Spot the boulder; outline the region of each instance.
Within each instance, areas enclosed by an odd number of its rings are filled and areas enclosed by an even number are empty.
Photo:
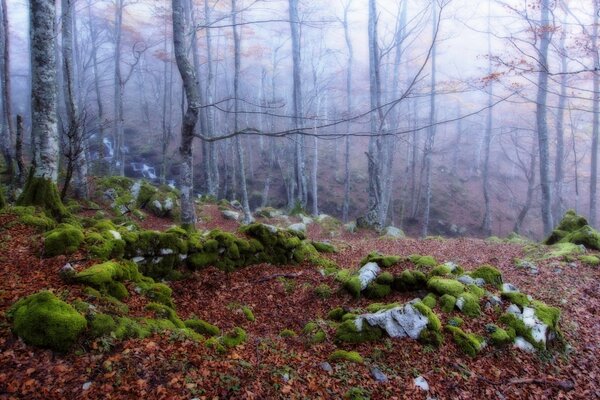
[[[230,220],[238,221],[240,217],[240,213],[235,211],[229,210],[223,210],[222,213],[222,215],[225,219]]]
[[[398,238],[404,238],[405,236],[404,232],[400,229],[396,227],[392,226],[389,226],[385,228],[383,233],[385,237],[397,239]]]
[[[373,262],[369,262],[362,267],[358,272],[358,278],[360,282],[361,291],[365,289],[369,284],[377,278],[377,275],[381,272],[381,268],[377,265],[379,264]]]
[[[418,339],[422,331],[426,328],[429,321],[427,317],[419,312],[412,304],[405,304],[404,306],[400,306],[385,310],[381,310],[375,313],[360,315],[355,321],[357,328],[365,321],[371,326],[377,326],[384,330],[392,338],[403,338],[408,337],[412,339]]]
[[[289,226],[288,225],[288,229],[292,231],[297,232],[305,233],[306,231],[306,225],[303,223],[296,223]]]

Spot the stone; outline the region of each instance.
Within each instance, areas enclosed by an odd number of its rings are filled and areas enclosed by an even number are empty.
[[[141,263],[145,261],[145,257],[139,256],[137,256],[133,258],[132,261],[137,264]]]
[[[114,239],[118,240],[122,240],[121,234],[118,231],[112,230],[107,231],[112,235]]]
[[[228,210],[224,210],[223,212],[222,210],[222,215],[225,219],[230,220],[238,221],[240,217],[240,213],[234,211]]]
[[[482,278],[477,278],[474,280],[474,284],[479,287],[483,287],[485,284],[486,283],[484,279]]]
[[[141,181],[137,180],[131,187],[131,193],[133,198],[136,199],[138,198],[141,188]]]
[[[421,376],[417,376],[419,377],[414,378],[414,384],[419,388],[424,391],[429,391],[429,385],[427,381]]]
[[[69,263],[67,263],[60,269],[59,274],[60,277],[63,281],[68,282],[73,279],[76,273],[76,271],[73,266]]]
[[[86,382],[82,385],[82,389],[85,391],[89,390],[92,384],[92,382],[88,382],[90,381]]]
[[[502,292],[510,293],[513,292],[519,292],[519,289],[515,286],[509,283],[504,283],[502,286]]]
[[[334,370],[329,362],[323,362],[321,363],[320,364],[320,368],[326,372],[331,372]]]
[[[300,216],[303,224],[308,225],[314,222],[314,220],[310,217],[303,215]]]
[[[527,341],[522,337],[521,338],[520,336],[515,338],[514,343],[514,347],[515,347],[523,351],[531,353],[535,352],[535,349],[533,345]]]
[[[230,205],[234,208],[238,210],[242,210],[243,208],[241,203],[237,200],[234,200],[230,202]]]
[[[500,297],[492,294],[488,296],[488,304],[491,306],[497,306],[502,304],[502,301]]]
[[[371,375],[377,382],[387,382],[388,380],[387,376],[379,369],[376,367],[374,367],[370,369]]]
[[[458,264],[452,261],[448,261],[443,264],[443,266],[449,269],[451,273],[455,271],[458,267]]]
[[[376,279],[377,275],[381,272],[381,269],[376,262],[369,262],[362,267],[358,272],[358,276],[361,284],[361,291],[365,289],[370,283]]]
[[[296,223],[289,226],[288,227],[289,230],[296,232],[300,232],[305,233],[306,231],[306,225],[303,223]]]
[[[389,226],[384,229],[384,235],[385,237],[394,238],[404,238],[405,236],[404,232],[400,229],[396,227],[392,226]]]
[[[471,277],[467,275],[463,275],[459,277],[458,276],[457,280],[465,285],[475,284],[475,280]]]
[[[357,229],[357,225],[355,221],[351,221],[353,222],[346,223],[344,226],[344,228],[347,232],[354,233],[355,233]]]
[[[422,314],[410,303],[400,306],[370,314],[359,315],[355,321],[359,330],[362,329],[362,322],[365,321],[372,326],[377,326],[385,330],[391,338],[403,338],[408,337],[412,339],[418,339],[422,331],[426,328],[429,321],[427,317]]]

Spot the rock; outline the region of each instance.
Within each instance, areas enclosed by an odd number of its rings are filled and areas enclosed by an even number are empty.
[[[138,198],[141,188],[142,184],[141,185],[141,181],[137,180],[131,187],[131,193],[133,198],[136,199]]]
[[[107,231],[112,235],[114,239],[119,240],[123,239],[122,238],[121,235],[118,231],[112,230]]]
[[[358,272],[358,276],[361,284],[361,291],[365,289],[371,282],[375,280],[377,276],[381,271],[381,269],[378,264],[373,262],[369,262],[362,267]]]
[[[422,314],[410,304],[405,304],[404,306],[400,306],[370,314],[365,314],[358,316],[355,322],[358,328],[362,329],[362,321],[366,321],[370,326],[377,326],[385,330],[391,338],[400,338],[409,337],[412,339],[418,339],[420,334],[426,327],[428,323],[428,318]]]
[[[228,210],[224,210],[223,212],[222,210],[222,215],[225,219],[230,220],[238,221],[240,217],[240,213],[239,213],[235,211]]]
[[[417,376],[419,377],[414,378],[414,384],[419,388],[424,391],[429,391],[429,385],[427,381],[421,376]]]
[[[379,369],[377,367],[373,367],[370,371],[373,378],[378,382],[387,382],[388,380],[387,376]]]
[[[88,382],[90,381],[86,382],[82,385],[82,389],[85,391],[89,390],[92,384],[92,382]]]
[[[243,208],[241,204],[238,200],[234,200],[230,202],[230,206],[238,210],[242,210]]]
[[[326,214],[319,214],[316,218],[318,222],[322,222],[327,219],[332,218],[332,217]]]
[[[132,261],[137,264],[138,264],[145,261],[145,257],[139,256],[137,256],[132,259]]]
[[[526,352],[530,352],[531,353],[535,352],[535,349],[533,345],[527,341],[522,337],[518,336],[520,337],[516,337],[514,343],[514,347],[515,347]]]
[[[492,294],[488,296],[488,304],[493,307],[494,306],[501,305],[502,303],[502,301],[500,297]]]
[[[326,372],[332,372],[333,370],[333,369],[330,363],[326,362],[322,362],[321,364],[320,362],[320,368]]]
[[[465,285],[475,284],[475,280],[471,277],[467,275],[463,275],[456,279],[460,282]]]
[[[485,284],[486,283],[484,279],[482,278],[477,278],[474,280],[474,284],[479,287],[483,287]]]
[[[60,277],[63,281],[68,282],[72,280],[76,273],[76,271],[70,263],[67,263],[60,269],[59,274]]]
[[[404,232],[400,229],[396,227],[392,226],[389,226],[384,229],[384,235],[385,237],[394,238],[404,238],[405,236]]]
[[[296,223],[289,226],[288,227],[289,230],[296,232],[300,232],[305,233],[306,231],[306,225],[303,223]]]
[[[510,293],[513,292],[519,292],[519,289],[515,286],[509,283],[504,283],[502,286],[502,292]]]
[[[450,270],[450,272],[453,272],[458,268],[458,264],[452,261],[447,261],[442,265]]]
[[[511,314],[520,315],[521,313],[521,312],[518,306],[514,304],[509,304],[511,305],[507,308],[506,312]]]
[[[314,222],[314,221],[311,217],[304,215],[300,215],[301,219],[303,224],[308,225]]]

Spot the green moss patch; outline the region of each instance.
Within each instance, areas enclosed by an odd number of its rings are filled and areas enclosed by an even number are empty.
[[[78,250],[84,239],[84,235],[81,229],[69,224],[60,224],[59,226],[45,234],[44,241],[44,254],[49,257],[66,254],[71,254]]]
[[[427,283],[427,287],[431,290],[440,295],[448,294],[456,297],[465,291],[465,286],[457,280],[438,277],[432,277]]]
[[[600,259],[598,256],[592,255],[583,255],[585,256],[580,256],[579,259],[583,264],[590,266],[595,266],[593,267],[600,265]]]
[[[67,303],[59,299],[49,291],[42,291],[24,298],[15,303],[8,312],[8,317],[13,321],[13,331],[27,343],[31,345],[50,348],[59,351],[66,351],[76,342],[80,335],[87,327],[86,319]]]
[[[600,250],[600,233],[588,225],[587,221],[584,217],[578,216],[574,210],[568,210],[559,224],[553,231],[549,237],[545,240],[545,244],[552,245],[558,243],[571,243],[577,245],[582,245],[589,249]]]
[[[382,330],[377,327],[372,327],[367,323],[362,322],[360,330],[357,327],[354,319],[347,319],[339,325],[336,331],[336,340],[349,343],[359,343],[379,340],[382,336]]]
[[[498,269],[490,265],[483,265],[470,273],[471,277],[476,278],[480,278],[484,280],[488,284],[492,285],[496,287],[500,287],[503,283],[502,279],[502,275]]]
[[[218,327],[200,319],[193,318],[185,321],[184,323],[186,327],[193,330],[199,334],[209,336],[217,336],[220,334],[220,330]]]
[[[362,364],[364,361],[362,357],[358,352],[353,351],[335,350],[327,359],[332,362],[341,361],[345,361]]]
[[[383,255],[378,252],[372,252],[362,259],[360,263],[361,266],[365,265],[370,262],[374,262],[378,264],[382,268],[387,268],[399,263],[403,261],[403,257],[390,255]]]
[[[444,328],[452,334],[454,340],[460,349],[466,354],[471,357],[475,357],[481,350],[485,345],[485,340],[481,337],[477,335],[470,333],[466,333],[460,328],[448,325]]]
[[[412,256],[409,256],[409,260],[419,269],[428,269],[433,268],[438,265],[438,263],[435,259],[434,257],[430,256],[414,255],[410,255]]]
[[[395,290],[403,292],[408,291],[412,291],[425,289],[427,285],[427,277],[423,272],[414,270],[404,270],[401,274],[395,277],[392,285]]]

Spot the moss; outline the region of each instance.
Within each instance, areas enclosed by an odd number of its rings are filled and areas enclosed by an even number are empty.
[[[75,253],[84,239],[84,234],[80,229],[68,224],[62,224],[45,234],[44,242],[44,251],[45,255],[50,257],[59,255]]]
[[[361,291],[361,284],[360,280],[358,276],[355,276],[350,278],[344,283],[344,287],[352,296],[356,298],[360,297]]]
[[[437,297],[435,294],[431,293],[429,293],[421,300],[423,304],[432,309],[436,306],[437,302]]]
[[[582,245],[590,249],[600,250],[600,234],[587,224],[587,220],[584,218],[576,214],[574,210],[568,210],[559,224],[549,237],[545,240],[545,244],[552,245],[558,243],[570,243],[578,245]]]
[[[187,261],[188,266],[192,269],[197,270],[212,265],[216,263],[218,259],[218,253],[195,253],[188,256]]]
[[[427,328],[436,331],[441,331],[442,326],[438,316],[428,306],[422,302],[417,302],[413,304],[414,308],[418,310],[422,314],[428,318],[428,323]]]
[[[225,336],[222,337],[222,344],[228,348],[232,348],[237,346],[245,342],[247,337],[247,334],[245,330],[239,327],[235,327],[232,331],[228,332]]]
[[[425,288],[427,283],[427,279],[424,273],[420,271],[408,270],[404,270],[400,275],[394,278],[393,287],[395,290],[402,291],[409,291],[420,290]]]
[[[366,389],[358,387],[352,387],[346,391],[343,397],[346,400],[370,400],[371,398],[368,391]]]
[[[309,260],[313,258],[318,257],[318,250],[311,244],[307,242],[300,242],[298,238],[293,238],[289,240],[292,240],[295,244],[297,240],[298,245],[294,246],[295,248],[293,252],[293,257],[295,262],[300,263],[306,260]]]
[[[290,329],[283,329],[279,334],[280,337],[285,338],[295,337],[297,336],[296,332]]]
[[[514,339],[507,331],[493,324],[487,324],[486,327],[486,331],[489,333],[490,343],[496,346],[500,347],[511,343]]]
[[[473,278],[480,278],[484,280],[488,284],[492,285],[496,287],[500,287],[503,284],[501,272],[496,268],[492,266],[488,265],[483,265],[470,273]]]
[[[247,306],[243,306],[242,308],[242,312],[243,312],[247,320],[251,322],[255,322],[255,317],[251,308]]]
[[[312,245],[318,252],[323,253],[332,253],[337,252],[335,248],[332,244],[325,242],[312,241],[311,243]]]
[[[436,266],[438,263],[432,256],[410,255],[409,259],[417,268],[422,269],[432,268]]]
[[[154,312],[157,318],[162,319],[166,319],[172,322],[176,328],[185,328],[185,324],[181,320],[173,309],[169,307],[159,303],[149,303],[146,307],[146,309]]]
[[[530,302],[528,296],[523,293],[517,292],[504,292],[500,295],[512,303],[517,305],[521,307],[522,308],[526,306],[529,306]]]
[[[302,332],[307,336],[309,343],[313,344],[322,342],[326,340],[326,334],[322,328],[315,322],[312,321],[307,323],[304,327]]]
[[[147,297],[153,301],[167,306],[173,308],[174,304],[172,300],[172,289],[165,284],[161,283],[154,283],[147,285],[143,285],[142,291]]]
[[[536,317],[542,322],[550,327],[553,331],[558,332],[558,325],[560,318],[560,309],[548,305],[542,302],[534,300],[532,304],[534,308]]]
[[[45,347],[59,351],[67,351],[77,340],[79,336],[87,326],[87,320],[70,305],[59,299],[49,291],[42,291],[17,301],[9,310],[7,316],[13,321],[13,331],[27,343],[31,345]]]
[[[579,259],[583,264],[590,266],[596,266],[600,265],[600,259],[598,256],[592,255],[583,255],[585,256],[580,256]]]
[[[117,325],[113,317],[106,314],[99,313],[95,314],[90,322],[90,334],[92,338],[97,338],[102,336],[106,336],[115,331],[117,327]]]
[[[445,265],[438,265],[431,271],[429,275],[432,276],[446,276],[451,274],[452,270],[449,266]]]
[[[56,222],[52,219],[40,213],[36,215],[28,214],[21,216],[19,220],[23,224],[37,228],[43,231],[46,231],[52,229],[56,226]]]
[[[140,188],[139,192],[137,196],[136,203],[137,207],[141,208],[145,208],[147,206],[151,199],[158,190],[158,189],[146,181],[142,180],[140,183]]]
[[[2,188],[0,185],[0,209],[1,209],[5,208],[8,204],[5,197],[4,192],[3,186]]]
[[[481,315],[481,311],[479,303],[479,298],[471,293],[463,293],[457,297],[457,303],[460,303],[462,300],[462,305],[461,312],[466,315],[470,317],[477,317]]]
[[[383,298],[391,293],[391,286],[377,283],[376,281],[369,283],[364,292],[366,297],[371,298]]]
[[[481,288],[474,284],[470,284],[468,285],[467,286],[467,291],[475,296],[480,299],[485,295],[485,290]]]
[[[127,289],[123,283],[116,281],[112,281],[107,284],[107,292],[109,295],[114,297],[119,300],[122,300],[128,297],[129,297],[129,293]]]
[[[192,319],[187,319],[184,323],[187,328],[191,329],[200,334],[208,336],[218,336],[220,333],[220,329],[216,326],[209,323],[203,320],[194,318]]]
[[[382,310],[389,310],[389,309],[401,306],[401,304],[396,302],[392,303],[375,303],[369,304],[366,308],[366,310],[370,313],[375,313]]]
[[[469,333],[465,332],[460,328],[448,325],[446,328],[449,332],[451,332],[454,340],[460,349],[470,357],[475,357],[485,345],[485,341],[479,336]]]
[[[205,345],[207,348],[215,350],[218,353],[225,353],[227,350],[222,344],[220,339],[215,337],[216,338],[211,338],[206,341]]]
[[[349,279],[350,279],[351,275],[352,274],[350,270],[346,269],[342,269],[342,270],[337,271],[335,275],[335,280],[339,282],[344,283]]]
[[[435,292],[440,295],[449,294],[456,297],[465,291],[465,286],[457,280],[438,277],[432,277],[427,283],[427,287],[431,290]]]
[[[314,288],[314,294],[318,297],[322,299],[326,299],[332,296],[332,291],[329,285],[323,283],[318,286]]]
[[[456,297],[453,296],[448,294],[444,294],[440,299],[440,305],[443,312],[448,313],[452,312],[454,309],[456,302]]]
[[[128,262],[119,263],[117,262],[109,261],[103,263],[94,265],[76,274],[74,279],[78,282],[90,285],[98,289],[102,289],[107,285],[114,281],[118,281],[131,280],[136,281],[142,278],[134,263]]]
[[[459,327],[463,325],[464,321],[463,319],[457,316],[456,316],[449,319],[448,322],[449,325]]]
[[[359,343],[379,340],[382,336],[382,330],[377,327],[371,327],[367,322],[363,322],[360,332],[356,326],[355,320],[349,319],[339,325],[336,331],[336,340],[343,342],[354,343]]]
[[[393,276],[390,272],[386,271],[377,276],[376,281],[378,284],[387,285],[392,285],[394,280]]]
[[[329,312],[327,316],[328,319],[336,321],[341,321],[343,316],[347,313],[340,307],[336,307],[330,311]]]
[[[360,261],[360,266],[364,265],[370,262],[374,262],[378,264],[382,268],[387,268],[399,263],[404,259],[399,256],[387,255],[383,255],[377,252],[372,252]]]
[[[56,183],[53,182],[49,179],[41,177],[33,177],[33,168],[24,186],[24,188],[16,203],[19,206],[33,206],[40,207],[50,215],[59,220],[63,219],[69,215],[68,211],[61,201]]]
[[[150,334],[149,330],[144,328],[139,322],[133,319],[126,317],[118,317],[116,323],[117,325],[114,331],[114,337],[120,340],[131,338],[145,338]]]
[[[332,362],[339,361],[345,361],[362,364],[364,361],[360,354],[357,352],[353,351],[335,350],[327,359]]]

